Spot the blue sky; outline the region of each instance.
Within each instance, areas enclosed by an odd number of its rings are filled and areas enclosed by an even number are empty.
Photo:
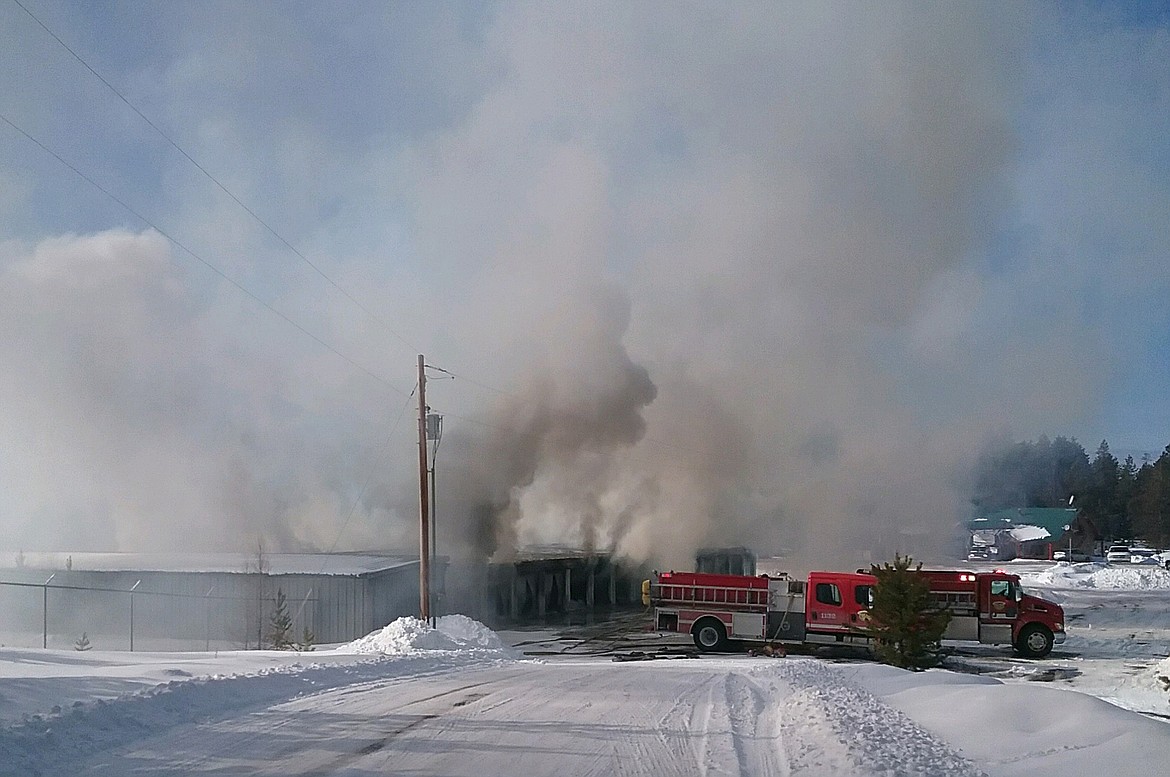
[[[463,378],[435,384],[433,404],[451,417],[452,510],[502,500],[519,538],[576,541],[594,531],[642,556],[668,522],[680,556],[730,524],[742,542],[815,545],[822,534],[849,536],[848,518],[928,524],[961,508],[970,456],[990,439],[1075,435],[1091,453],[1103,437],[1118,451],[1157,454],[1170,442],[1170,149],[1170,21],[1160,4],[783,4],[62,2],[20,2],[265,223],[250,216],[13,2],[0,3],[0,83],[5,83],[4,117],[132,207],[136,217],[7,124],[0,124],[0,318],[8,333],[0,415],[0,499],[13,541],[26,546],[170,547],[188,527],[213,521],[200,543],[235,545],[263,535],[282,547],[410,543],[411,455],[408,402],[416,353]],[[484,466],[485,451],[516,466]]]

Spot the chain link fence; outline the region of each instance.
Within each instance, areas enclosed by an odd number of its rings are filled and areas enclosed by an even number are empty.
[[[0,645],[64,649],[153,650],[196,650],[264,648],[272,645],[278,612],[288,616],[287,641],[311,645],[315,640],[318,599],[311,588],[293,583],[286,591],[278,582],[259,575],[236,575],[224,580],[205,580],[203,592],[176,590],[191,585],[176,586],[154,576],[119,581],[121,585],[89,585],[62,581],[56,572],[39,581],[0,581]]]

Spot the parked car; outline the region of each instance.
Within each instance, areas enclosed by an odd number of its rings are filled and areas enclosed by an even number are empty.
[[[1157,551],[1149,548],[1130,548],[1130,563],[1137,564],[1157,564],[1159,560],[1155,558]]]
[[[1119,544],[1110,546],[1106,553],[1106,560],[1110,563],[1129,563],[1131,558],[1131,554],[1129,546]]]
[[[1074,563],[1087,562],[1092,560],[1090,555],[1081,551],[1075,550],[1070,553],[1064,550],[1058,550],[1053,553],[1053,560],[1058,561],[1069,561]]]
[[[993,546],[975,546],[969,549],[967,558],[971,561],[994,560],[999,560],[998,551],[997,547]]]

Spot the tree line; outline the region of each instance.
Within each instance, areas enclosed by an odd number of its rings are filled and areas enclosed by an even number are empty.
[[[977,464],[973,503],[980,512],[1016,507],[1067,507],[1071,504],[1092,521],[1106,540],[1142,539],[1161,547],[1170,546],[1170,444],[1155,461],[1146,455],[1139,466],[1130,455],[1121,463],[1111,452],[1107,441],[1102,440],[1092,460],[1076,438],[1041,436],[1037,441],[1020,442],[981,455]]]

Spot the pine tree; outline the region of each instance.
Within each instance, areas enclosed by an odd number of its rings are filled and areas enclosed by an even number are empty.
[[[931,599],[929,585],[925,578],[918,574],[921,564],[911,569],[912,558],[896,554],[893,564],[873,565],[870,571],[877,579],[874,595],[874,605],[870,612],[870,624],[867,630],[874,640],[877,657],[883,662],[899,667],[917,670],[938,664],[940,641],[950,619],[950,612],[937,610]]]
[[[309,652],[315,649],[316,636],[307,626],[304,626],[301,638],[294,644],[294,649],[299,652]]]
[[[278,587],[273,614],[270,619],[270,629],[268,639],[271,648],[279,650],[286,650],[292,647],[291,633],[292,629],[292,619],[288,609],[286,597]]]
[[[1130,513],[1132,517],[1134,533],[1136,537],[1161,545],[1170,541],[1170,445],[1154,463],[1146,461],[1137,473],[1133,497],[1130,501]]]
[[[1110,451],[1107,441],[1102,440],[1091,465],[1092,475],[1090,485],[1078,496],[1077,503],[1085,515],[1109,537],[1116,536],[1121,517],[1119,507],[1119,492],[1121,472],[1119,463]]]
[[[1133,501],[1137,492],[1137,479],[1138,469],[1131,454],[1119,469],[1119,478],[1117,496],[1117,509],[1118,519],[1115,531],[1111,538],[1127,538],[1133,535],[1132,520]]]

